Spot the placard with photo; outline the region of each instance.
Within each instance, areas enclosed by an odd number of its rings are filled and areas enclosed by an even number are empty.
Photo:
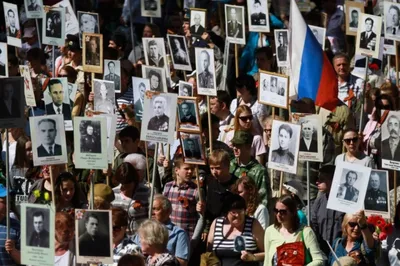
[[[75,102],[76,95],[78,90],[78,85],[74,83],[68,83],[68,92],[71,105],[72,107]]]
[[[107,137],[107,122],[105,117],[101,116],[95,117],[74,117],[74,143],[75,165],[76,169],[108,169]]]
[[[107,126],[107,144],[108,162],[110,164],[112,164],[114,160],[114,144],[116,133],[116,128],[117,116],[113,114],[101,114],[99,115],[94,115],[95,117],[97,116],[101,116],[106,118]]]
[[[82,52],[83,56],[82,65],[84,70],[82,71],[103,74],[103,35],[101,34],[87,33],[83,33],[83,48]]]
[[[8,77],[8,50],[7,43],[0,42],[0,78],[3,77]]]
[[[269,18],[269,14],[268,1],[266,0],[249,0],[248,2],[247,0],[247,4],[249,27],[249,31],[256,32],[270,32]]]
[[[202,137],[200,133],[196,134],[197,133],[180,132],[180,141],[184,157],[184,162],[188,164],[206,165],[206,159],[205,155],[203,142]]]
[[[78,11],[79,34],[79,38],[81,47],[83,46],[82,43],[82,36],[84,32],[89,33],[95,33],[99,34],[100,32],[99,19],[98,13],[94,13]]]
[[[13,77],[9,78],[0,78],[0,128],[24,128],[26,119],[24,113],[25,102],[24,97],[24,79],[21,77]]]
[[[42,28],[42,43],[45,44],[55,46],[65,46],[65,28],[66,24],[65,19],[65,8],[59,7],[46,7],[43,19]]]
[[[382,170],[378,170],[372,169],[371,172],[364,202],[364,208],[367,215],[380,215],[385,218],[390,219],[390,206],[389,179],[388,171]]]
[[[161,0],[141,0],[141,16],[146,17],[156,17],[160,18],[161,16]]]
[[[360,24],[358,28],[356,42],[356,54],[367,56],[375,58],[379,58],[380,44],[380,40],[382,25],[382,18],[377,16],[362,13],[360,14],[359,23]]]
[[[64,122],[62,115],[48,115],[44,116],[33,116],[29,118],[31,132],[33,160],[34,166],[63,164],[68,162],[68,157],[66,148],[66,144]]]
[[[54,249],[55,241],[55,211],[51,205],[24,203],[21,206],[21,243],[20,241],[21,249],[21,264],[25,265],[40,266],[53,266],[55,257]]]
[[[397,145],[400,134],[400,111],[381,111],[381,117],[387,116],[386,117],[381,127],[381,148],[382,168],[387,169],[396,170],[400,169],[400,145]]]
[[[167,93],[168,89],[166,81],[165,68],[150,66],[142,65],[142,76],[150,81],[150,91],[157,92],[163,92]]]
[[[178,104],[177,108],[178,114],[178,121],[179,123],[178,130],[185,131],[192,131],[200,133],[201,129],[200,128],[200,117],[198,107],[197,98],[195,97],[179,97],[178,100]]]
[[[145,91],[150,91],[150,83],[149,79],[147,79],[136,77],[132,77],[133,91],[134,95],[133,96],[134,101],[135,119],[138,123],[142,121],[144,106]]]
[[[115,86],[113,81],[94,79],[93,82],[94,86],[93,90],[94,94],[94,110],[99,112],[103,114],[114,114],[115,112],[115,93],[114,86]]]
[[[34,89],[32,83],[29,67],[26,65],[19,65],[19,69],[21,76],[24,80],[24,89],[25,101],[27,106],[35,107],[36,106],[36,102],[34,93]]]
[[[216,81],[215,67],[214,54],[214,50],[206,48],[197,48],[196,46],[195,51],[196,70],[197,84],[197,93],[200,95],[217,96]]]
[[[396,41],[400,41],[400,20],[399,22],[400,14],[400,4],[396,3],[390,2],[385,1],[384,4],[384,31],[385,39],[388,39]]]
[[[325,45],[326,33],[326,29],[322,27],[312,26],[314,25],[309,25],[309,27],[311,30],[313,34],[320,44],[323,51],[324,49],[325,51]]]
[[[246,44],[245,35],[245,21],[244,17],[245,11],[244,7],[240,6],[231,5],[225,4],[225,14],[226,14],[225,18],[226,32],[227,36],[226,37],[229,41],[230,43],[239,44]]]
[[[65,33],[64,38],[66,39],[68,34],[75,35],[79,33],[79,24],[73,8],[71,4],[70,0],[63,0],[52,6],[54,7],[58,7],[66,9],[65,10]]]
[[[103,79],[109,81],[114,81],[115,93],[120,93],[121,91],[121,70],[120,61],[118,60],[105,60],[104,63],[104,74]]]
[[[341,212],[349,214],[353,214],[364,208],[364,201],[371,172],[371,168],[362,166],[362,165],[341,161],[336,167],[327,205],[327,209],[335,210]]]
[[[75,209],[75,239],[77,263],[111,264],[113,263],[113,259],[112,242],[113,238],[112,227],[112,218],[110,210],[91,210]]]
[[[381,38],[381,43],[383,43],[383,54],[390,55],[396,55],[395,42],[395,41],[387,39]]]
[[[274,33],[276,51],[276,55],[277,63],[278,67],[288,67],[289,65],[289,56],[288,35],[288,30],[275,30]]]
[[[174,137],[176,122],[177,94],[173,93],[159,93],[150,91],[146,91],[144,101],[144,110],[142,119],[141,136],[141,140],[153,142],[165,143],[169,144],[173,144],[175,139]]]
[[[168,43],[170,48],[171,57],[174,69],[179,70],[188,71],[192,71],[189,54],[185,37],[180,35],[173,35],[167,34]]]
[[[275,73],[263,71],[260,71],[260,76],[259,81],[260,79],[259,94],[259,102],[268,105],[286,109],[288,108],[289,77],[287,76]]]
[[[271,143],[271,150],[269,154],[269,159],[268,168],[277,170],[293,174],[296,174],[299,153],[300,139],[301,126],[299,125],[283,121],[273,120],[271,136],[272,136]]]
[[[24,2],[25,10],[27,18],[43,18],[44,13],[43,2],[42,0],[24,0]]]
[[[181,80],[180,79],[179,84],[178,94],[179,96],[188,97],[192,97],[193,95],[193,84],[188,82],[185,82]]]
[[[13,46],[21,48],[22,47],[21,34],[21,26],[19,20],[19,16],[18,9],[17,5],[5,2],[3,2],[3,6],[5,22],[6,23],[5,27],[7,38],[7,44]]]
[[[184,0],[184,9],[187,10],[192,9],[190,8],[195,8],[196,4],[196,0]]]
[[[206,20],[207,18],[206,13],[207,9],[200,9],[194,8],[190,9],[190,34],[196,37],[201,37],[202,35],[206,30]]]
[[[352,1],[345,1],[346,13],[345,12],[346,16],[345,22],[346,20],[346,35],[356,36],[357,34],[359,19],[362,13],[364,13],[364,3]]]
[[[161,68],[165,68],[167,64],[166,59],[166,54],[164,42],[164,38],[143,38],[142,40],[146,65],[151,66],[159,67]]]

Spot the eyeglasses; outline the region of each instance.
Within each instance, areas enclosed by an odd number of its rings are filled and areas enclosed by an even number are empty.
[[[239,115],[239,119],[244,122],[251,121],[253,120],[253,116],[251,115],[249,116],[242,116],[240,117]]]
[[[263,131],[266,133],[271,132],[273,130],[271,129],[264,129]]]
[[[348,225],[352,228],[354,228],[359,225],[358,224],[357,222],[348,222]]]
[[[354,137],[354,138],[347,139],[343,139],[343,140],[346,144],[350,144],[351,142],[355,143],[360,139],[358,137]]]
[[[275,215],[276,214],[280,213],[278,214],[282,215],[286,215],[287,214],[287,210],[283,209],[278,209],[274,208]]]

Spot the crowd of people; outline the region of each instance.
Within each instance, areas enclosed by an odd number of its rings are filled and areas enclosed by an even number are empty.
[[[391,266],[400,265],[400,206],[397,201],[397,174],[389,171],[388,187],[392,192],[381,192],[380,176],[372,174],[365,197],[365,208],[393,212],[386,224],[394,228],[383,237],[371,222],[376,216],[361,209],[348,213],[327,208],[336,170],[342,162],[374,169],[384,169],[382,160],[400,161],[399,149],[400,123],[398,116],[388,113],[399,109],[399,94],[394,57],[380,58],[382,69],[376,70],[372,61],[369,65],[369,79],[364,81],[365,87],[356,91],[359,81],[351,72],[354,67],[354,36],[345,36],[344,0],[310,2],[310,11],[302,13],[307,24],[326,27],[325,53],[337,75],[338,89],[337,107],[333,110],[321,109],[311,98],[291,99],[286,109],[268,106],[258,101],[261,88],[260,71],[291,75],[287,68],[277,66],[277,61],[285,61],[289,47],[281,31],[274,41],[274,31],[289,27],[289,1],[268,1],[269,12],[264,12],[267,2],[259,0],[250,0],[257,12],[250,16],[255,25],[270,24],[270,33],[242,32],[242,23],[235,20],[237,10],[231,8],[225,29],[222,10],[223,3],[208,1],[161,1],[162,17],[149,20],[141,16],[140,1],[74,1],[74,11],[98,13],[100,25],[95,25],[95,16],[77,15],[82,25],[90,22],[103,35],[103,48],[95,38],[88,40],[86,64],[100,65],[100,60],[118,60],[121,65],[117,71],[115,61],[107,62],[108,75],[88,73],[83,70],[82,33],[65,36],[65,45],[57,47],[41,45],[37,21],[24,16],[24,4],[17,0],[21,28],[22,48],[8,46],[8,74],[9,78],[20,76],[18,65],[28,64],[37,107],[25,107],[26,128],[3,129],[0,186],[0,266],[20,265],[24,255],[21,251],[22,219],[26,214],[21,211],[24,203],[55,205],[55,241],[49,241],[49,231],[43,226],[46,215],[42,212],[32,213],[33,232],[27,239],[28,246],[47,247],[54,242],[55,266],[76,266],[78,253],[94,257],[106,257],[110,250],[113,263],[97,263],[102,265],[141,266],[196,266],[297,265],[320,266],[328,265]],[[29,126],[29,118],[51,114],[62,114],[65,120],[102,113],[116,114],[115,141],[110,139],[113,161],[106,170],[77,169],[74,147],[75,135],[72,131],[57,132],[56,120],[42,119],[36,127]],[[158,97],[154,99],[155,108],[162,109],[162,116],[154,116],[147,125],[143,125],[145,81],[135,84],[133,77],[143,77],[142,68],[146,63],[145,44],[150,65],[168,69],[170,78],[150,70],[147,76],[150,90],[161,92],[167,83],[169,93],[179,93],[179,82],[185,81],[181,96],[196,96],[195,106],[184,102],[176,113],[181,115],[180,123],[196,123],[195,109],[199,112],[202,141],[199,148],[190,138],[185,146],[179,142],[179,132],[175,132],[176,143],[162,145],[141,141],[141,126],[151,130],[166,131],[171,118],[165,115],[166,98]],[[322,147],[322,162],[299,161],[287,143],[295,134],[290,126],[282,124],[272,136],[273,122],[295,120],[293,113],[318,114],[322,117],[322,139],[315,140],[316,129],[308,122],[302,123],[300,150],[313,152]],[[84,122],[81,131],[81,153],[109,153],[101,147],[99,125]],[[68,164],[34,166],[32,139],[33,131],[43,132],[43,146],[38,147],[37,157],[59,156],[65,148],[68,155]],[[110,211],[111,247],[107,246],[106,230],[100,216],[88,213],[82,222],[83,234],[77,235],[75,209]],[[343,184],[339,184],[338,199],[357,202],[362,195],[353,185],[357,178],[357,171],[348,171]],[[46,23],[44,35],[57,38],[61,33],[60,15],[49,12],[41,23]],[[0,26],[0,42],[7,42],[7,36],[16,36],[14,11],[5,10],[10,18],[7,29]],[[115,92],[115,102],[109,101],[106,83],[100,80],[95,91],[92,78],[116,81],[120,92]],[[66,78],[69,84],[77,84],[76,96],[66,105],[63,94],[67,89],[57,78]],[[3,104],[0,108],[0,119],[19,117],[17,105]],[[277,164],[297,166],[297,174],[270,169],[269,160]],[[206,25],[200,25],[201,16],[196,13],[190,25],[190,7],[207,9]],[[230,35],[248,40],[244,45],[225,45],[225,31]],[[208,52],[200,54],[202,70],[196,68],[195,51],[197,47],[213,49],[213,59]],[[193,71],[175,70],[169,56],[174,56],[177,64],[191,64]],[[216,96],[198,95],[198,87],[218,89]],[[191,164],[186,157],[202,158],[201,149],[205,155],[206,165]],[[159,1],[144,1],[145,10],[157,11]],[[163,38],[167,56],[161,55],[157,41],[144,38]],[[365,12],[373,14],[378,5],[365,0]],[[382,140],[381,125],[387,122],[388,139]],[[66,135],[65,147],[54,142],[61,133]],[[5,101],[13,88],[9,85],[0,92]],[[226,1],[226,3],[247,7],[246,0]],[[36,1],[30,0],[27,6],[31,10],[40,10]],[[184,37],[167,40],[167,33]],[[277,79],[272,78],[271,87],[278,86]],[[45,97],[52,98],[53,103],[45,104]],[[44,0],[44,4],[53,5],[56,1]],[[52,78],[44,87],[43,78]],[[284,88],[280,86],[278,94],[284,95]],[[274,138],[278,138],[278,146],[272,144]],[[101,100],[95,107],[95,96]],[[10,207],[5,203],[8,196]]]

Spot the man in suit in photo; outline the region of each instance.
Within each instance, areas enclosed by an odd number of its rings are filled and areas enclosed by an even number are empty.
[[[313,125],[310,120],[305,120],[302,124],[302,136],[300,140],[300,148],[299,150],[303,152],[314,152],[314,153],[318,152],[318,147],[317,142],[313,137],[314,130]]]
[[[15,12],[11,9],[10,8],[7,12],[7,16],[9,24],[9,27],[7,27],[7,36],[20,39],[21,38],[21,34],[20,29],[19,30],[16,26],[16,17]]]
[[[37,0],[28,0],[29,5],[28,6],[28,11],[39,11],[41,10],[41,6],[37,4]]]
[[[279,44],[277,50],[278,56],[278,60],[281,61],[285,61],[287,60],[288,48],[287,42],[285,40],[284,36],[284,32],[279,32],[278,35],[278,42]]]
[[[243,32],[242,23],[237,20],[237,15],[236,10],[235,8],[231,8],[230,11],[230,19],[228,22],[228,37],[237,38],[241,39],[242,37],[243,39]]]
[[[185,102],[181,104],[181,108],[180,117],[181,123],[189,123],[195,125],[196,125],[196,117],[191,113],[189,104]]]
[[[203,88],[214,88],[214,84],[213,73],[212,74],[209,70],[210,62],[210,57],[209,53],[205,50],[202,50],[200,56],[200,63],[202,67],[203,71],[198,75],[198,82],[200,87]]]
[[[255,26],[263,26],[267,25],[267,22],[266,15],[261,9],[261,4],[260,0],[254,0],[253,9],[254,13],[251,14],[251,24]]]
[[[400,36],[399,25],[400,24],[399,21],[400,11],[398,7],[394,5],[391,5],[389,9],[388,15],[387,13],[386,15],[387,17],[386,18],[387,24],[388,22],[386,29],[386,34],[391,35],[395,35]]]
[[[13,85],[10,83],[6,83],[3,89],[0,89],[0,118],[16,118],[20,117],[20,107],[18,101],[14,96],[13,98]]]
[[[376,35],[372,30],[374,22],[372,18],[367,18],[365,21],[365,31],[361,33],[360,40],[360,48],[375,51],[376,39]]]
[[[102,233],[99,229],[99,219],[97,215],[93,213],[88,213],[85,218],[84,223],[85,221],[85,226],[86,232],[82,234],[79,238],[79,256],[98,257],[109,257],[111,249],[109,243],[110,241],[107,236],[102,234]]]
[[[389,138],[383,140],[381,146],[382,159],[387,160],[396,161],[400,161],[400,151],[399,147],[400,135],[400,120],[397,116],[391,115],[388,119],[387,125],[389,136]]]
[[[199,159],[201,159],[201,155],[200,150],[199,152],[197,148],[196,150],[195,141],[192,139],[187,139],[186,141],[188,149],[185,149],[185,157]]]
[[[118,91],[120,91],[120,76],[116,74],[115,73],[115,62],[111,61],[108,64],[108,66],[109,74],[105,75],[104,79],[109,81],[113,81],[115,86],[115,90]]]
[[[200,36],[205,32],[205,28],[200,24],[201,20],[201,18],[200,14],[196,13],[195,15],[194,13],[194,20],[195,24],[190,27],[190,31],[192,35],[195,35]]]
[[[38,140],[42,143],[37,147],[37,151],[38,157],[59,156],[63,155],[62,154],[61,145],[55,143],[56,135],[57,135],[56,122],[55,120],[47,118],[43,119],[41,119],[38,123]]]
[[[49,248],[49,233],[44,227],[44,214],[42,211],[38,211],[33,214],[33,224],[34,230],[29,239],[29,243],[28,244],[29,246],[45,248]]]
[[[358,202],[359,190],[354,187],[354,183],[355,183],[358,177],[357,173],[353,171],[349,171],[346,175],[346,182],[340,185],[338,190],[337,197],[338,198],[355,202]]]
[[[141,122],[142,120],[144,104],[144,98],[146,87],[145,89],[145,84],[142,82],[141,82],[138,87],[139,89],[140,97],[134,104],[135,115],[136,121]]]
[[[64,89],[62,83],[59,79],[51,79],[48,84],[48,91],[52,100],[52,102],[46,105],[46,112],[48,115],[53,114],[62,114],[64,118],[64,120],[71,120],[71,112],[70,105],[67,104],[63,102],[64,98]]]
[[[350,28],[358,28],[358,22],[359,14],[357,10],[352,10],[351,15],[351,21],[349,25]]]

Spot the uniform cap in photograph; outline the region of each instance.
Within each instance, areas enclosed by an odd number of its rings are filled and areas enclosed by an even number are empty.
[[[67,44],[66,46],[72,51],[76,51],[81,50],[80,46],[79,37],[75,35],[68,34],[67,37]]]
[[[235,131],[234,136],[231,142],[233,143],[231,144],[237,145],[248,144],[252,144],[253,140],[253,136],[250,132],[246,131],[238,130],[240,131]]]
[[[36,34],[36,28],[34,27],[29,27],[24,29],[24,33],[23,38],[31,38],[35,36]]]
[[[111,187],[105,184],[95,184],[94,189],[94,197],[99,197],[110,203],[115,199],[114,193]]]

